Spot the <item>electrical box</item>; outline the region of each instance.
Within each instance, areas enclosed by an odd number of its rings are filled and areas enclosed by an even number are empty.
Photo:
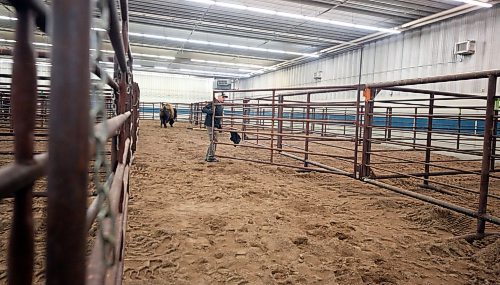
[[[475,53],[476,49],[476,41],[472,40],[467,40],[469,41],[460,42],[455,44],[455,54],[458,55],[471,55]]]
[[[322,71],[317,71],[319,72],[315,72],[314,75],[314,80],[319,81],[323,80],[322,79]]]
[[[228,90],[232,89],[232,80],[228,79],[215,79],[214,89],[221,90]]]

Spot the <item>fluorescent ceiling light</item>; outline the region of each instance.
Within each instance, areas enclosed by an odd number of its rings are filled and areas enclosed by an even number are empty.
[[[257,71],[255,70],[243,69],[241,68],[239,69],[238,70],[238,71],[243,72],[252,73]]]
[[[175,57],[169,56],[163,56],[147,54],[135,53],[133,53],[133,56],[140,56],[150,58],[154,58],[170,60],[175,60]]]
[[[202,45],[215,46],[230,48],[236,49],[257,51],[273,53],[294,55],[310,57],[319,57],[319,55],[315,53],[305,53],[293,52],[282,50],[253,47],[248,46],[236,45],[223,43],[213,42],[198,40],[187,39],[172,37],[156,35],[149,34],[137,33],[129,32],[129,35],[134,36],[146,38],[165,40],[170,41],[181,42],[185,42]]]
[[[40,62],[35,64],[38,66],[48,66],[49,67],[53,65],[50,63],[44,62]]]
[[[0,20],[4,20],[15,21],[18,19],[14,17],[3,16],[0,16]]]
[[[221,72],[216,72],[201,70],[183,69],[179,69],[179,71],[186,72],[191,72],[205,74],[218,75],[236,77],[247,77],[250,75],[246,74],[227,73]]]
[[[452,1],[459,2],[460,2],[474,5],[482,7],[490,8],[494,5],[491,4],[479,1],[471,0],[454,0]]]
[[[280,12],[272,10],[264,9],[242,5],[228,3],[219,1],[203,0],[185,0],[187,1],[210,5],[214,5],[222,7],[240,10],[244,10],[257,13],[270,15],[288,18],[299,19],[301,20],[315,22],[333,25],[337,26],[341,26],[365,30],[375,31],[387,33],[397,34],[401,32],[395,29],[379,28],[380,27],[361,25],[344,22],[313,17],[290,13]],[[477,0],[472,2],[478,2]]]
[[[154,69],[161,70],[169,70],[169,68],[160,66],[155,66]]]
[[[46,46],[48,47],[53,46],[51,44],[38,42],[34,42],[33,45],[38,46]]]
[[[264,66],[250,64],[238,63],[225,62],[215,61],[203,60],[195,59],[191,59],[192,62],[196,62],[213,64],[222,65],[233,66],[237,66],[253,68],[259,68],[257,69],[263,68],[267,68]]]

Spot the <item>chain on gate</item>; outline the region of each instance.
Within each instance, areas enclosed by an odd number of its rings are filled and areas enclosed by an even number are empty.
[[[110,201],[110,189],[113,179],[110,162],[106,158],[106,146],[108,129],[107,126],[107,119],[108,113],[106,109],[104,87],[107,83],[107,72],[101,72],[101,79],[92,79],[91,86],[91,98],[92,102],[91,113],[91,127],[97,120],[101,119],[103,127],[96,130],[92,127],[96,150],[93,175],[93,179],[97,194],[99,212],[97,216],[98,227],[97,233],[103,244],[102,251],[103,264],[109,267],[114,265],[116,257],[116,246],[117,239],[115,235],[115,223],[116,217],[111,208]],[[103,60],[102,43],[106,32],[109,28],[109,8],[108,2],[113,0],[96,0],[93,5],[101,15],[98,17],[93,17],[93,28],[91,34],[91,67],[94,63],[104,71]],[[100,174],[101,169],[106,173],[104,179]],[[113,102],[116,94],[112,90]],[[105,224],[111,226],[106,231]],[[116,110],[114,110],[112,115],[116,115]]]

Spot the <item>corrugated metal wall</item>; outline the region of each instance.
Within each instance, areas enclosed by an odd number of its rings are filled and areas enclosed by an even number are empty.
[[[362,72],[362,82],[367,83],[432,76],[495,69],[500,69],[500,5],[496,7],[461,16],[383,39],[366,45],[364,49]],[[360,50],[355,50],[331,57],[322,59],[271,73],[240,81],[238,88],[243,89],[285,87],[357,84],[359,79]],[[422,86],[429,88],[437,88],[444,91],[460,91],[466,93],[485,94],[486,80],[442,84],[438,86]],[[454,43],[466,40],[475,40],[477,44],[476,54],[469,56],[454,56]],[[319,71],[323,71],[323,77],[321,82],[315,82],[313,75]],[[353,96],[348,94],[336,94],[334,99],[339,99]]]

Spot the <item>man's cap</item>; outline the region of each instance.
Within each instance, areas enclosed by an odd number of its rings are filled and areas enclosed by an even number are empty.
[[[223,93],[222,93],[218,96],[222,96],[224,98],[229,98],[229,96],[228,96]]]

